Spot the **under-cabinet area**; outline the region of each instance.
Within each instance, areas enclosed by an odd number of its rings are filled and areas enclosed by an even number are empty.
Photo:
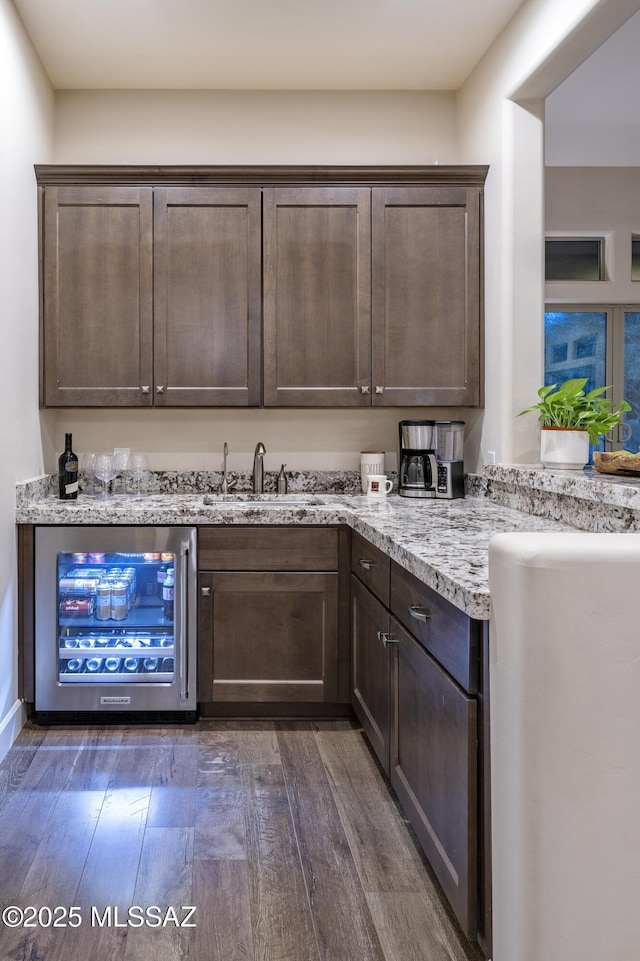
[[[41,320],[40,406],[45,407],[263,407],[481,406],[483,401],[482,355],[482,205],[486,167],[280,168],[36,167],[40,198]]]

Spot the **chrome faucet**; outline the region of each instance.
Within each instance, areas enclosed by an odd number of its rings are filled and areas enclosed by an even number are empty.
[[[264,473],[263,458],[266,453],[266,448],[262,442],[258,442],[255,449],[253,467],[253,493],[263,493],[264,485]]]
[[[228,478],[227,469],[228,445],[225,441],[223,449],[223,477],[220,488],[220,493],[225,494],[231,491],[236,482],[234,481],[229,482]]]

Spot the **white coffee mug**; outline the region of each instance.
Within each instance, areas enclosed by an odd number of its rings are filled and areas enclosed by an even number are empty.
[[[360,457],[360,462],[361,484],[362,493],[367,493],[367,478],[371,475],[380,475],[384,473],[385,465],[385,453],[382,451],[362,451]]]
[[[392,481],[387,479],[386,474],[369,474],[367,481],[367,496],[371,498],[385,498],[392,489],[393,485]]]

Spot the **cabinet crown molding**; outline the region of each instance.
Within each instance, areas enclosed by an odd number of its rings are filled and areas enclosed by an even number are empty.
[[[47,165],[36,164],[34,168],[37,182],[40,186],[72,184],[204,184],[219,185],[248,184],[261,186],[267,184],[303,185],[320,184],[403,185],[425,185],[462,184],[470,186],[483,186],[489,167],[485,165],[402,165],[398,166],[356,165],[326,166],[304,165],[278,165],[256,166],[250,165],[218,166],[185,165],[173,166],[123,165]]]

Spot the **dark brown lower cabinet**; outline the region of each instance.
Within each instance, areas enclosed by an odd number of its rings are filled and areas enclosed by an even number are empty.
[[[395,619],[391,618],[390,633],[395,651],[395,664],[390,670],[392,710],[390,756],[390,780],[430,862],[466,934],[471,938],[476,936],[478,899],[477,778],[477,704],[475,699],[464,692],[423,648]]]
[[[359,554],[352,557],[351,623],[352,635],[352,704],[373,749],[381,763],[468,939],[478,940],[486,951],[490,941],[490,900],[484,884],[487,874],[484,816],[478,802],[487,803],[487,784],[481,792],[480,776],[488,777],[479,743],[485,717],[479,715],[485,700],[478,686],[478,671],[480,626],[392,562],[389,608],[362,583],[358,575]],[[416,629],[414,634],[401,623],[400,617]],[[373,560],[378,569],[384,562],[378,555]],[[464,677],[468,689],[459,681]]]
[[[261,571],[257,572],[202,572],[199,577],[201,604],[208,612],[200,625],[207,624],[207,636],[199,638],[209,651],[210,667],[203,676],[199,700],[207,701],[262,702],[299,702],[336,701],[338,681],[338,573]]]
[[[385,608],[356,577],[352,575],[352,660],[353,706],[372,746],[385,772],[389,774],[390,718],[390,675],[391,665],[388,649],[383,646],[379,633],[389,630],[389,615]]]
[[[348,714],[350,684],[348,606],[349,602],[348,559],[349,532],[345,527],[259,526],[202,527],[199,532],[198,674],[198,698],[202,714],[231,716],[260,715],[312,716]]]

